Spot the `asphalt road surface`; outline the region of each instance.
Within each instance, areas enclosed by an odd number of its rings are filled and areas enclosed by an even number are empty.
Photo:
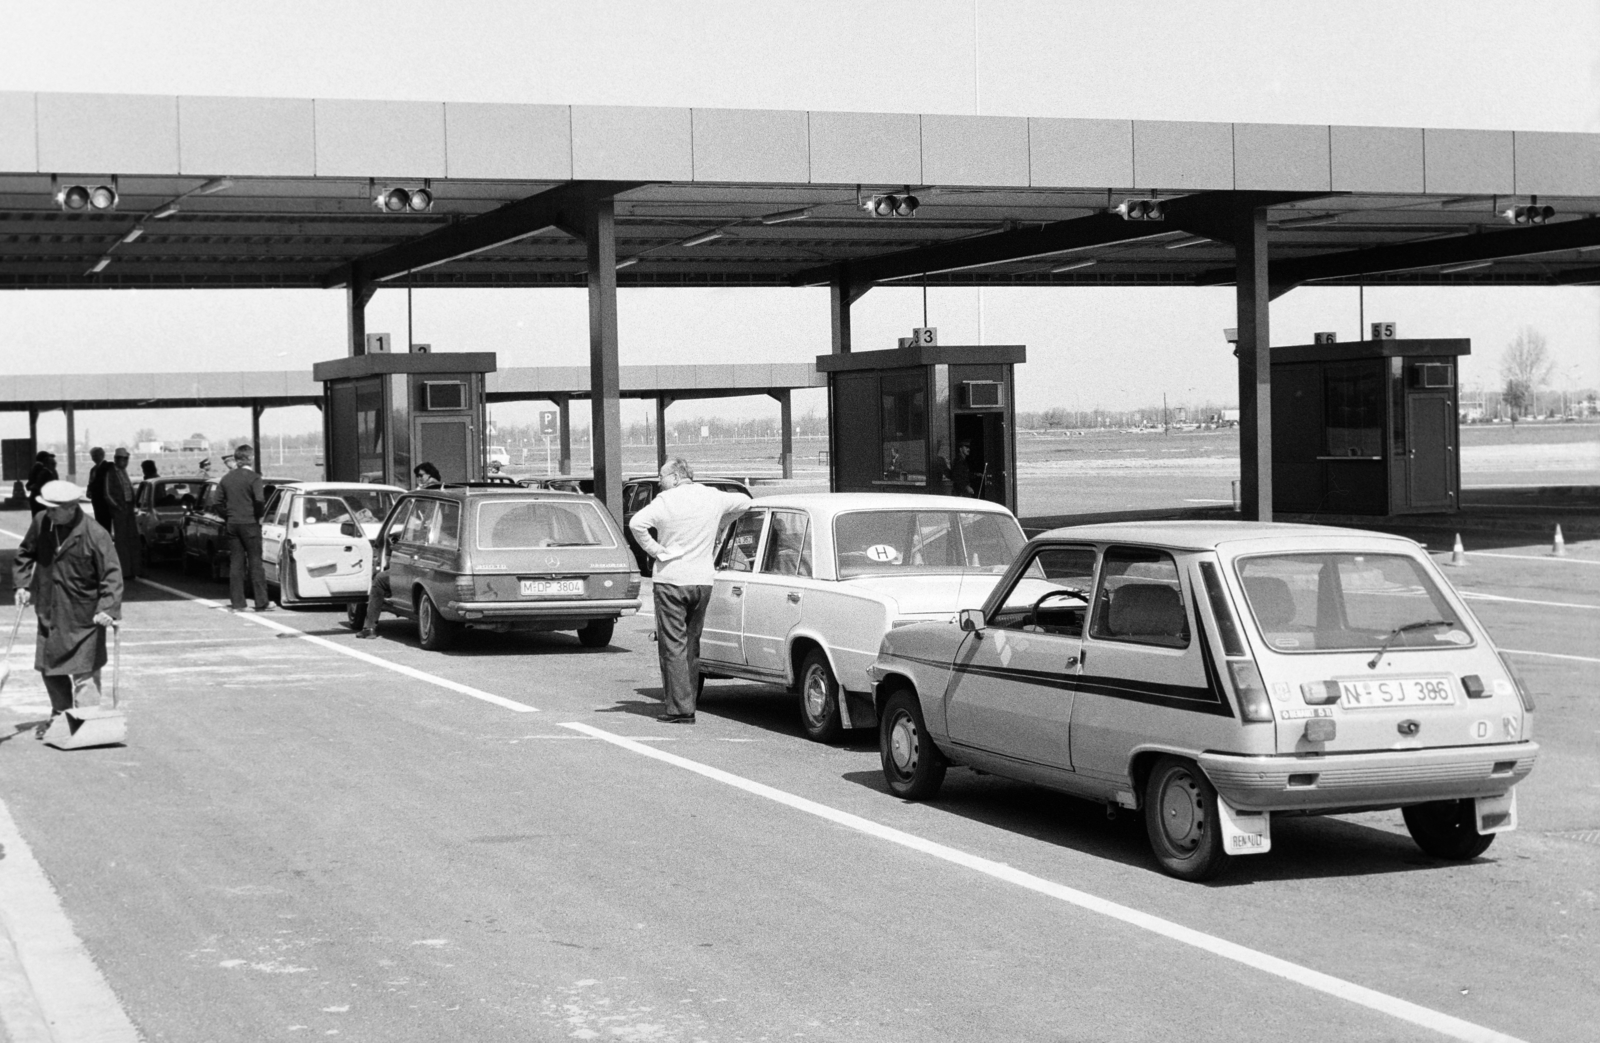
[[[119,687],[130,719],[126,746],[61,753],[29,737],[48,704],[31,663],[30,613],[0,705],[0,1020],[12,1041],[504,1040],[739,1041],[1481,1040],[1592,1041],[1600,1005],[1600,547],[1575,544],[1568,562],[1542,557],[1546,547],[1504,548],[1450,573],[1537,693],[1542,761],[1520,791],[1521,825],[1469,865],[1434,862],[1414,848],[1395,813],[1278,821],[1271,854],[1242,859],[1216,884],[1184,884],[1157,872],[1136,817],[958,769],[936,803],[906,804],[887,795],[870,738],[831,748],[803,740],[789,696],[735,681],[709,684],[696,726],[657,723],[659,684],[647,615],[623,622],[612,649],[587,651],[568,635],[472,635],[449,654],[423,653],[409,624],[386,618],[378,642],[355,641],[336,612],[226,613],[224,588],[159,569],[130,593]],[[15,547],[20,516],[0,515],[0,548]],[[14,620],[7,588],[0,623]]]

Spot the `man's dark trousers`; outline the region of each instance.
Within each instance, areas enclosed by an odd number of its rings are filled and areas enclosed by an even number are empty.
[[[231,605],[236,610],[243,610],[246,606],[244,582],[247,569],[249,574],[257,609],[264,610],[270,605],[262,555],[261,527],[258,523],[228,522],[227,527],[230,552],[230,587]]]
[[[656,583],[654,587],[658,655],[663,682],[666,715],[694,715],[699,685],[698,670],[701,633],[712,589],[709,585],[681,586]]]

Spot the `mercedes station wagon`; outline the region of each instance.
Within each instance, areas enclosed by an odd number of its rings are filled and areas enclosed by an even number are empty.
[[[1236,857],[1269,851],[1273,817],[1399,809],[1414,841],[1434,858],[1474,859],[1517,821],[1514,785],[1531,771],[1539,749],[1532,740],[1533,700],[1469,609],[1414,541],[1328,527],[1257,523],[1149,522],[1062,528],[1034,538],[980,609],[964,610],[954,622],[919,624],[889,631],[873,669],[883,770],[891,791],[910,800],[934,796],[953,763],[1141,812],[1161,869],[1185,880],[1209,879]]]
[[[434,650],[446,648],[465,627],[490,630],[575,631],[584,647],[608,646],[618,617],[638,612],[641,580],[620,530],[603,504],[593,497],[508,486],[474,484],[415,491],[399,499],[383,525],[392,593],[386,609],[416,620],[422,648]],[[365,603],[348,608],[349,623],[358,628],[364,623]]]

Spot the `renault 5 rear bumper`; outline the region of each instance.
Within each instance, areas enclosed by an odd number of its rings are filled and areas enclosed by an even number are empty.
[[[1236,809],[1251,811],[1318,810],[1394,806],[1432,801],[1501,795],[1529,774],[1540,751],[1536,742],[1521,742],[1480,746],[1378,751],[1310,757],[1256,757],[1214,753],[1201,753],[1198,762],[1223,799]]]

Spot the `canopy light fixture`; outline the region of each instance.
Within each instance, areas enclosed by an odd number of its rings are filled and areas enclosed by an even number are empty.
[[[206,182],[192,193],[198,195],[208,195],[227,190],[234,186],[233,180],[226,178],[217,178]]]
[[[1288,217],[1272,222],[1278,228],[1307,227],[1333,224],[1339,220],[1340,215],[1335,213]]]
[[[103,257],[94,264],[87,274],[91,275],[96,274],[104,270],[111,262],[111,257]]]
[[[876,217],[913,217],[920,206],[920,200],[907,190],[905,194],[875,194],[860,199],[861,208]]]
[[[724,233],[720,230],[713,230],[690,237],[681,241],[679,245],[683,247],[691,247],[700,245],[722,237]]]
[[[1204,244],[1211,242],[1209,238],[1198,236],[1192,236],[1187,238],[1165,244],[1165,248],[1171,250],[1181,249]]]
[[[615,269],[619,270],[626,267],[633,265],[639,262],[640,258],[636,256],[619,259],[615,264]]]
[[[1050,274],[1057,274],[1081,269],[1096,265],[1099,262],[1095,259],[1084,259],[1064,264],[1050,269]]]
[[[1158,199],[1127,199],[1111,211],[1126,220],[1133,221],[1163,221],[1165,217],[1164,207]]]
[[[137,240],[143,235],[145,231],[142,225],[136,225],[126,233],[120,241],[120,244],[129,244]]]
[[[429,211],[433,204],[433,195],[427,187],[408,188],[404,187],[389,187],[378,193],[374,199],[374,205],[384,212],[394,214],[411,212],[417,213]]]
[[[1531,204],[1514,206],[1502,212],[1501,216],[1510,223],[1517,225],[1543,225],[1555,216],[1555,210],[1552,206],[1536,204],[1536,196]]]
[[[1482,261],[1464,262],[1440,267],[1439,272],[1443,274],[1451,274],[1492,266],[1492,261],[1484,260]]]
[[[55,202],[64,211],[106,210],[117,207],[118,193],[112,185],[70,185],[62,187],[55,194]]]
[[[178,213],[180,209],[176,202],[168,204],[152,214],[152,219],[164,219]]]
[[[761,223],[765,225],[772,225],[809,218],[812,214],[811,208],[799,208],[773,213],[761,217]]]

